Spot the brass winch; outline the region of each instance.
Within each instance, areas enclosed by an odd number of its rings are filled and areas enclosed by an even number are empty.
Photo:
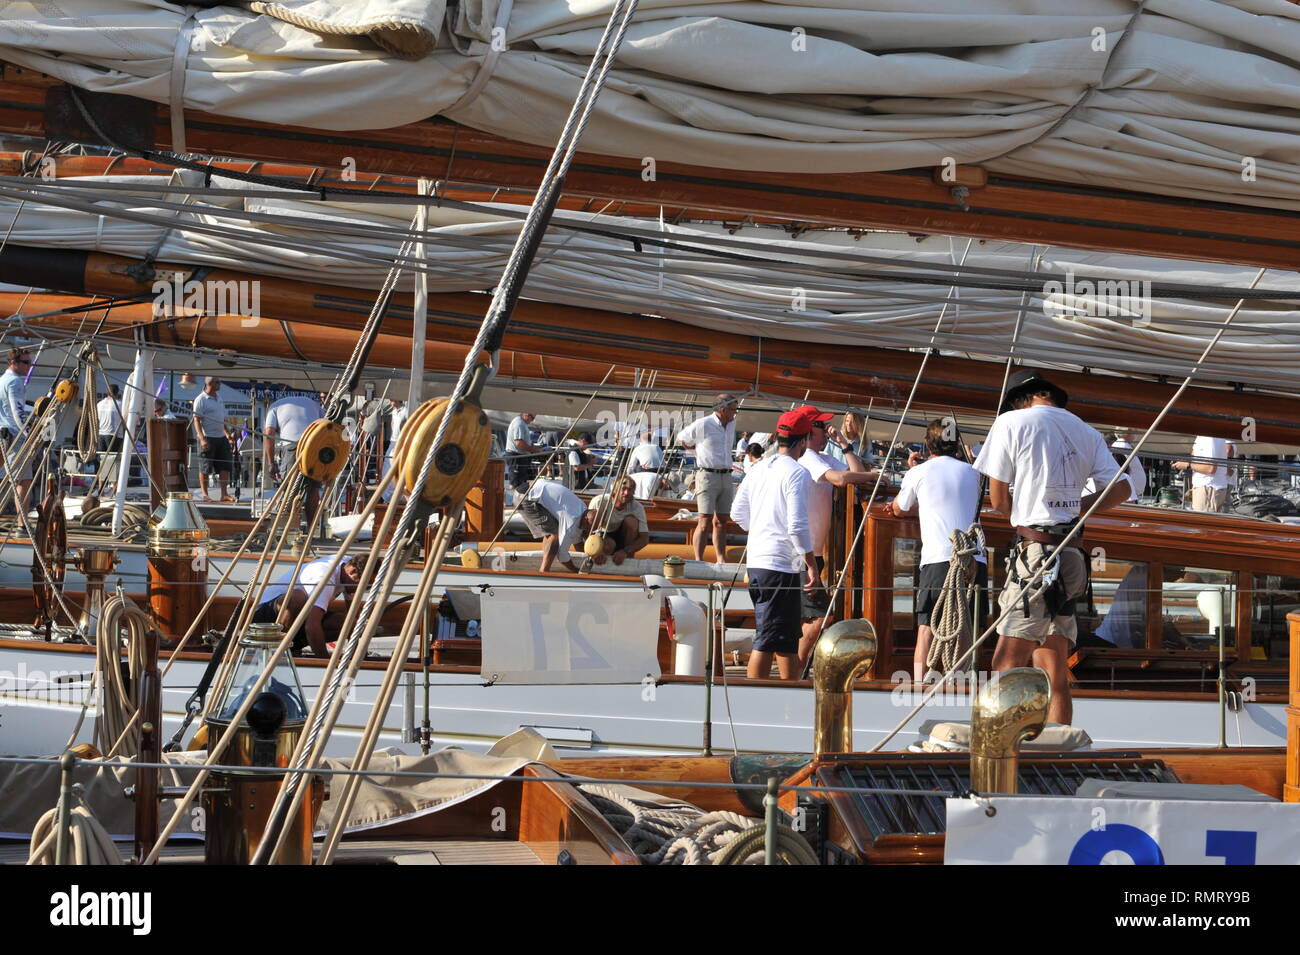
[[[224,765],[249,767],[249,772],[231,771],[212,774],[202,796],[206,819],[205,860],[208,864],[247,864],[256,851],[285,775],[281,773],[254,772],[252,768],[286,767],[305,725],[308,707],[289,651],[277,652],[284,633],[278,624],[253,624],[236,646],[236,658],[225,682],[219,687],[209,716],[204,719],[211,748],[226,733],[234,734],[221,760]],[[312,777],[306,799],[289,826],[289,835],[275,864],[312,864],[312,834],[324,792],[319,777]],[[270,665],[271,673],[241,723],[231,724],[256,680]]]

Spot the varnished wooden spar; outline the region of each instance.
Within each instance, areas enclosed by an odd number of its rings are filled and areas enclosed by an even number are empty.
[[[737,218],[760,216],[845,226],[963,235],[1069,247],[1292,268],[1300,251],[1292,212],[992,175],[984,186],[971,189],[964,208],[929,169],[882,173],[813,174],[801,170],[783,173],[724,170],[678,164],[658,156],[654,177],[646,179],[641,156],[628,158],[579,153],[564,185],[568,196],[734,212]],[[556,130],[540,134],[539,144],[529,146],[435,118],[390,129],[343,132],[264,124],[187,110],[185,116],[188,151],[286,163],[310,161],[333,170],[349,164],[366,172],[527,189],[537,188]],[[5,63],[0,84],[0,132],[57,140],[103,144],[83,120],[61,81]],[[168,108],[132,97],[80,94],[103,128],[135,146],[167,148],[171,145]]]
[[[678,321],[521,299],[503,342],[508,349],[562,359],[577,354],[599,355],[602,362],[728,380],[756,382],[765,390],[793,389],[847,397],[846,403],[903,403],[916,377],[922,356],[903,350],[771,340],[695,327]],[[139,260],[97,253],[24,247],[9,243],[0,252],[0,281],[56,289],[73,294],[151,297],[151,284],[132,277]],[[1240,439],[1243,416],[1253,418],[1258,442],[1300,445],[1300,420],[1293,397],[1191,386],[1163,422],[1163,430]],[[206,274],[209,281],[259,281],[262,313],[270,319],[356,330],[371,312],[372,292],[217,269]],[[1150,423],[1175,391],[1174,385],[1105,376],[1053,371],[1053,379],[1070,392],[1070,408],[1094,425],[1130,428]],[[930,359],[916,396],[916,405],[989,414],[995,410],[1003,374],[1002,364],[936,356]],[[477,333],[488,298],[474,293],[430,294],[428,340],[469,345]],[[383,325],[383,333],[409,339],[412,330],[411,295],[397,294]],[[241,323],[240,342],[258,329]],[[159,264],[158,269],[189,269]]]
[[[178,319],[157,325],[149,304],[115,306],[105,315],[103,308],[89,308],[83,313],[51,315],[26,320],[31,328],[73,333],[98,326],[100,335],[110,339],[119,335],[125,344],[134,342],[134,329],[146,324],[146,338],[157,343],[210,350],[218,357],[224,351],[325,364],[345,363],[355,349],[355,331],[301,322],[283,322],[267,319],[255,323],[230,315]],[[498,377],[587,384],[604,382],[610,365],[573,358],[501,350]],[[93,299],[81,296],[0,292],[0,317],[11,317],[20,309],[25,316],[93,305]],[[656,388],[684,391],[743,390],[749,386],[744,380],[668,373],[657,376]],[[410,337],[379,335],[371,352],[371,366],[405,368],[410,367]],[[458,372],[463,366],[466,350],[464,345],[430,340],[425,345],[425,366],[427,371]],[[636,384],[636,369],[618,366],[608,377],[608,385],[629,387]],[[802,398],[807,389],[791,388],[776,392]]]

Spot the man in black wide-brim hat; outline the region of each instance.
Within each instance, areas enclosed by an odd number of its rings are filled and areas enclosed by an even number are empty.
[[[1032,583],[1031,579],[1077,522],[1082,511],[1092,506],[1094,495],[1084,495],[1084,485],[1090,477],[1103,489],[1118,472],[1116,463],[1102,435],[1066,409],[1068,394],[1037,370],[1023,369],[1009,377],[1005,399],[974,466],[989,478],[992,507],[1009,517],[1016,533],[1008,558],[1006,582],[998,604],[1004,613],[992,667],[998,672],[1031,664],[1046,671],[1051,683],[1050,721],[1069,725],[1073,717],[1067,662],[1078,635],[1073,605],[1086,592],[1088,579],[1087,557],[1080,532],[1061,551],[1057,564]],[[1099,511],[1124,503],[1131,489],[1122,479],[1106,494]]]

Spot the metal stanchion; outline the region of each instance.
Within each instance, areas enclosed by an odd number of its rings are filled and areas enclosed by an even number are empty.
[[[778,779],[773,776],[768,778],[766,794],[764,798],[765,818],[765,836],[764,865],[776,865],[777,821],[777,807],[778,799],[777,795]]]

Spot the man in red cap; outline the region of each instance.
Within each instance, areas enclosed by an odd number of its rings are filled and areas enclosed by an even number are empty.
[[[798,464],[812,429],[811,417],[804,408],[781,414],[776,427],[777,453],[758,463],[747,473],[731,507],[731,518],[748,531],[748,568],[749,588],[756,615],[755,641],[746,672],[750,678],[768,678],[775,654],[781,679],[797,679],[800,674],[798,655],[801,633],[801,605],[803,592],[814,593],[820,589],[808,513],[812,480],[807,470]]]
[[[835,488],[850,485],[865,485],[877,481],[877,472],[867,470],[854,451],[852,443],[843,437],[829,422],[835,416],[809,404],[794,410],[804,413],[811,424],[806,449],[798,461],[809,473],[813,481],[809,502],[809,520],[819,579],[825,567],[825,547],[829,533]],[[805,663],[822,629],[823,621],[831,621],[835,617],[826,615],[831,598],[821,589],[814,594],[804,596],[801,611],[803,622],[799,655],[801,666]],[[834,443],[844,456],[844,464],[824,452],[829,443]]]

